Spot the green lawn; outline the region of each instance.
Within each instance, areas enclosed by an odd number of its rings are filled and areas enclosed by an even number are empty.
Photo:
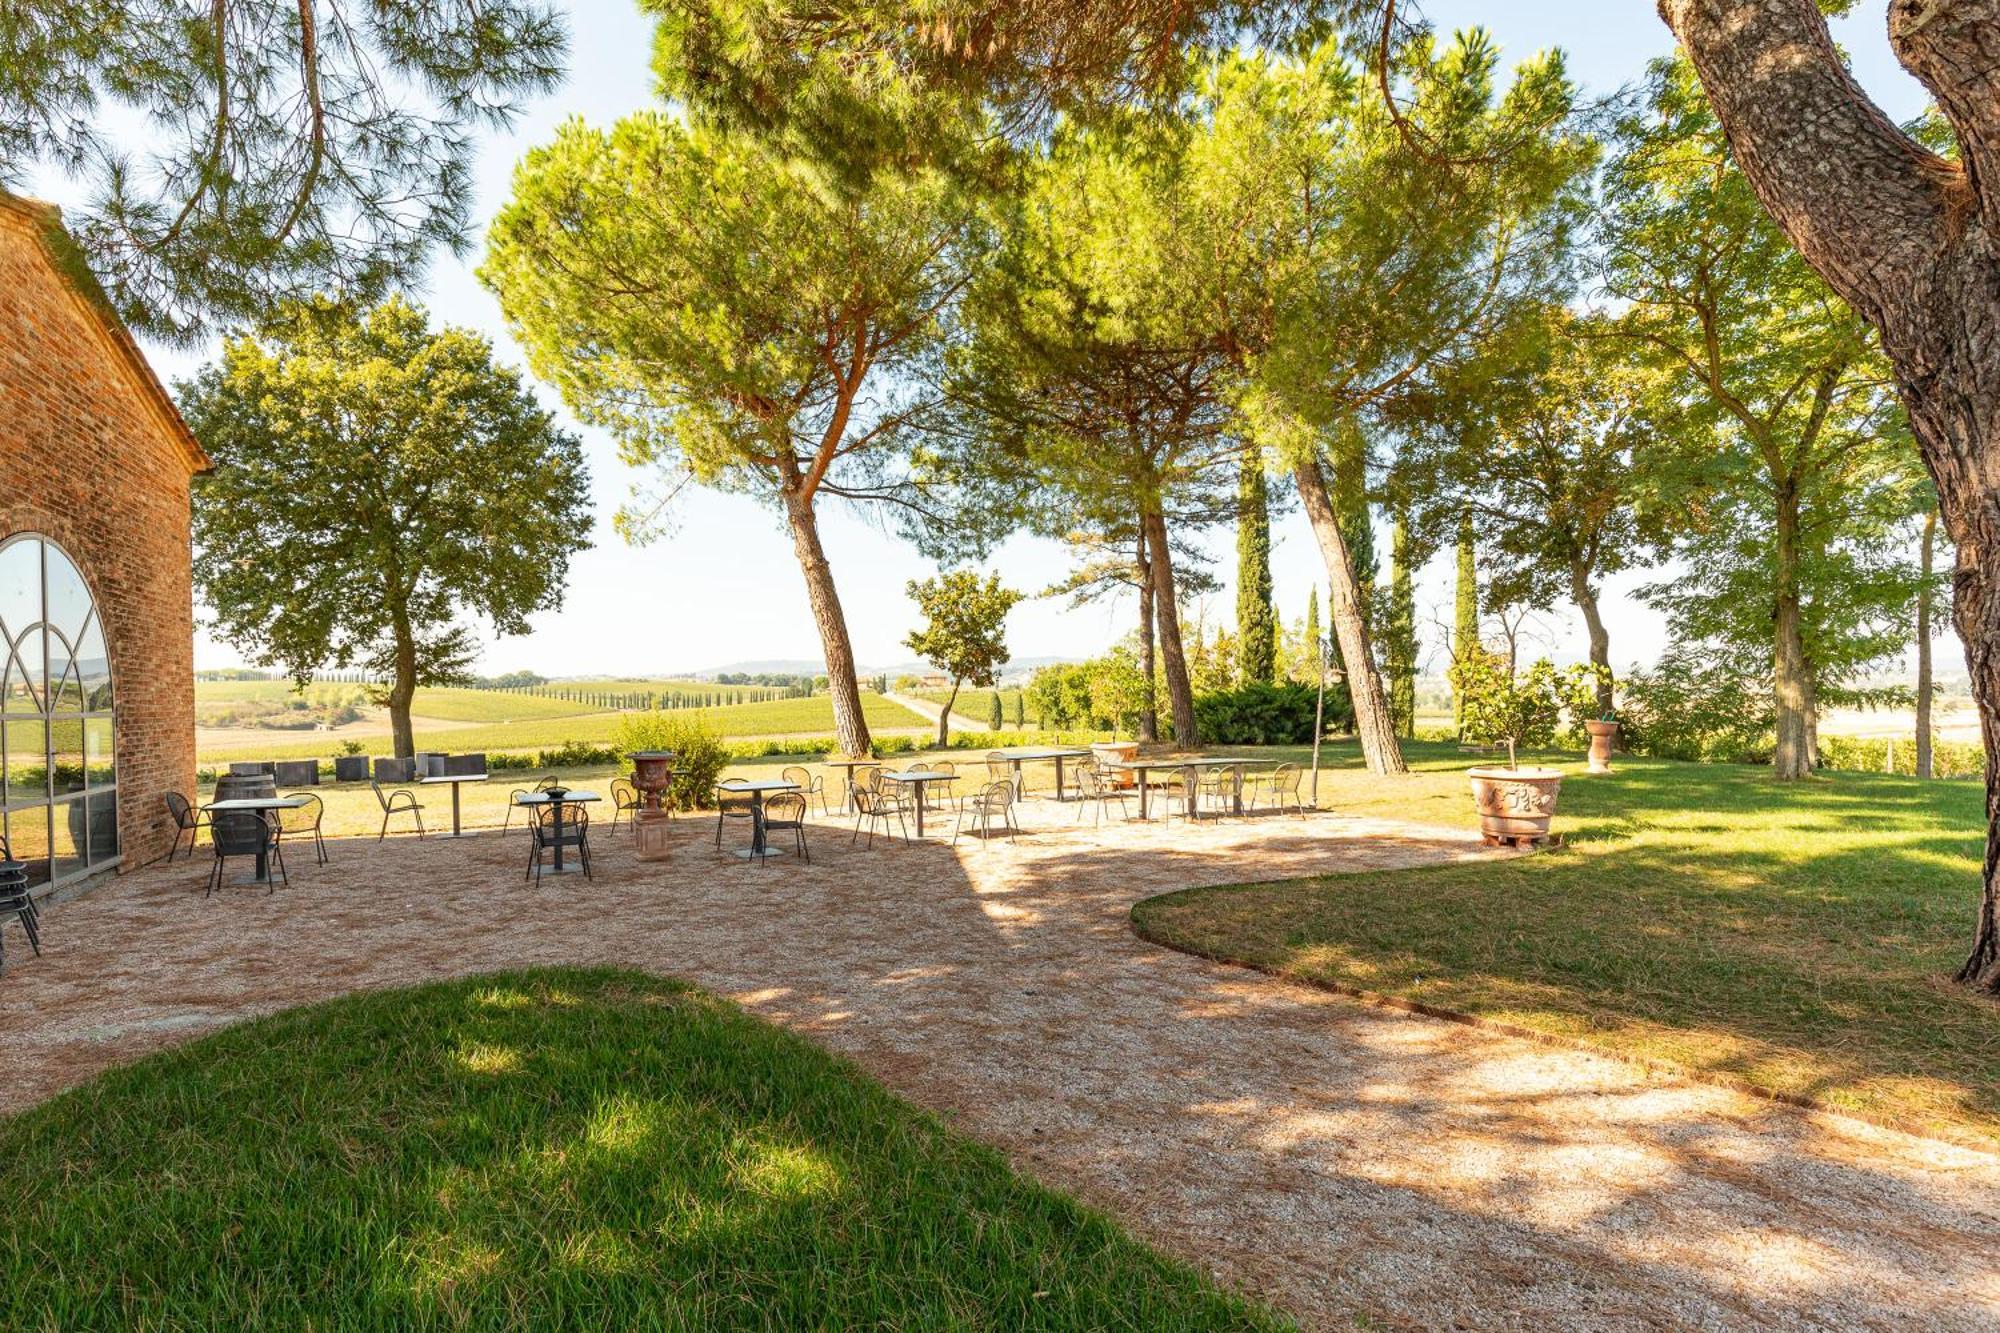
[[[573,740],[593,744],[608,743],[617,736],[624,713],[593,712],[582,715],[533,718],[515,722],[427,729],[423,714],[413,718],[417,748],[457,752],[553,749]],[[684,714],[699,714],[722,735],[733,738],[831,734],[833,727],[831,700],[825,696],[802,699],[778,699],[700,710],[679,710]],[[319,733],[245,730],[205,743],[199,758],[204,764],[227,758],[247,759],[331,758],[338,750],[338,737]],[[864,691],[863,708],[870,727],[879,729],[926,728],[934,724],[887,699]],[[391,736],[358,737],[367,754],[393,753]],[[527,699],[532,703],[562,703],[558,701]]]
[[[1978,785],[1846,773],[1779,785],[1762,769],[1620,758],[1615,776],[1588,778],[1571,755],[1557,823],[1570,848],[1505,862],[1175,893],[1138,904],[1132,915],[1139,933],[1162,943],[1295,976],[1400,996],[1742,1080],[1934,1131],[2000,1143],[2000,1005],[1948,982],[1970,941],[1982,853],[1983,797]],[[1349,743],[1331,750],[1343,767],[1322,777],[1322,802],[1351,812],[1468,826],[1475,824],[1462,771],[1470,761],[1448,745],[1410,746],[1416,774],[1404,781],[1368,777]]]
[[[246,1024],[122,1068],[0,1126],[0,1328],[145,1328],[801,1328],[1275,1329],[1283,1323],[1133,1240],[1108,1219],[1012,1173],[1003,1159],[892,1096],[844,1062],[707,994],[639,974],[544,970],[356,996]]]

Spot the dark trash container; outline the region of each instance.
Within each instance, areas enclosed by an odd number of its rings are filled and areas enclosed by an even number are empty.
[[[274,766],[274,778],[278,785],[288,787],[313,786],[319,783],[319,764],[317,760],[279,761]]]
[[[374,781],[385,783],[406,783],[414,780],[416,773],[416,760],[409,758],[377,757],[374,762]]]
[[[335,780],[339,782],[356,782],[367,781],[370,773],[370,761],[368,756],[363,755],[337,756],[334,761]]]

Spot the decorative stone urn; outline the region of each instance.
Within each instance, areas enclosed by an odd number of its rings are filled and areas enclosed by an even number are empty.
[[[1612,772],[1611,761],[1612,748],[1620,727],[1616,720],[1593,720],[1585,720],[1584,726],[1590,737],[1590,744],[1588,756],[1588,771],[1593,774],[1608,774]]]
[[[634,764],[633,786],[641,793],[645,809],[657,811],[662,809],[662,796],[671,786],[673,760],[677,757],[672,751],[639,751],[628,756]]]
[[[1483,837],[1490,845],[1531,845],[1548,837],[1564,774],[1558,769],[1542,767],[1512,768],[1499,766],[1472,768],[1468,774]]]

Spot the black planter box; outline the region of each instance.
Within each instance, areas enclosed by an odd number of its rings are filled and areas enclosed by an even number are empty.
[[[356,782],[368,780],[370,769],[370,760],[366,755],[337,756],[334,761],[335,780],[339,782]]]
[[[279,761],[274,764],[274,775],[276,783],[281,786],[294,787],[319,785],[319,764],[317,760],[299,761]]]

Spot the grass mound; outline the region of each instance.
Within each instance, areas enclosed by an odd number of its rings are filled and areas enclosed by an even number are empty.
[[[999,1155],[960,1137],[821,1050],[699,991],[655,978],[613,971],[546,970],[361,995],[256,1021],[113,1072],[0,1126],[0,1328],[628,1328],[1265,1328],[1280,1322],[1126,1236],[1113,1222],[1014,1174]]]
[[[1585,777],[1574,757],[1552,756],[1568,770],[1555,826],[1572,840],[1568,850],[1514,860],[1183,892],[1138,903],[1132,917],[1140,934],[1163,944],[1288,975],[1402,997],[1509,1022],[1628,1055],[1660,1060],[1962,1140],[2000,1145],[2000,1005],[1947,980],[1966,950],[1978,897],[1984,820],[1978,784],[1841,773],[1777,784],[1766,769],[1619,757],[1613,776]],[[1351,767],[1351,745],[1335,751],[1342,768],[1321,775],[1323,802],[1340,811],[1467,826],[1475,822],[1463,770],[1474,761],[1449,747],[1406,743],[1413,775],[1386,781]]]

